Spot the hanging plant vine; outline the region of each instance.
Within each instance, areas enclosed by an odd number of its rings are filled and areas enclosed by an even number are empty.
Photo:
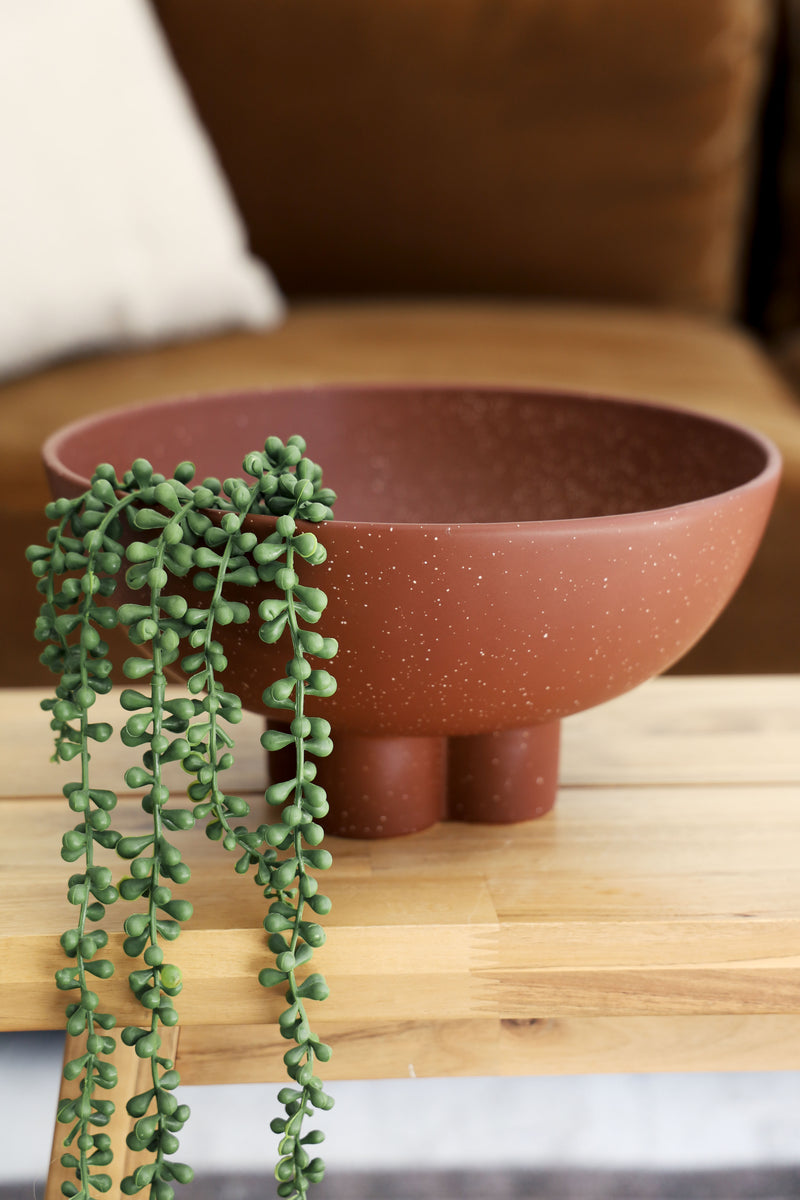
[[[120,1038],[150,1065],[148,1088],[127,1098],[127,1113],[135,1119],[127,1145],[149,1156],[120,1186],[126,1196],[148,1189],[153,1200],[173,1200],[175,1183],[189,1183],[193,1170],[173,1157],[190,1110],[174,1094],[180,1078],[171,1059],[162,1054],[161,1032],[180,1020],[174,1002],[182,987],[180,967],[166,959],[166,950],[192,915],[192,904],[179,893],[192,872],[179,847],[180,833],[203,821],[206,834],[235,856],[234,871],[252,875],[268,903],[264,924],[273,961],[258,973],[264,988],[284,987],[286,1006],[279,1016],[280,1032],[292,1044],[283,1057],[289,1082],[278,1094],[285,1113],[270,1123],[278,1135],[277,1194],[290,1200],[304,1196],[325,1170],[312,1148],[324,1139],[320,1130],[304,1131],[306,1118],[333,1105],[316,1071],[332,1052],[312,1030],[306,1004],[328,997],[323,975],[303,972],[326,937],[316,918],[326,916],[331,902],[319,889],[316,874],[332,864],[322,842],[327,800],[312,760],[332,751],[329,722],[306,714],[306,697],[329,697],[337,685],[327,670],[309,661],[333,659],[338,644],[314,629],[328,602],[322,590],[299,583],[297,560],[319,566],[327,555],[315,533],[296,524],[330,520],[335,493],[322,486],[322,470],[306,456],[304,439],[294,435],[285,444],[273,436],[242,462],[246,478],[194,482],[195,468],[184,461],[168,479],[139,458],[120,480],[109,464],[98,466],[84,495],[48,504],[48,543],[26,551],[43,598],[35,636],[46,644],[40,659],[60,677],[53,698],[42,701],[55,734],[54,760],[79,763],[79,777],[62,788],[70,809],[80,820],[63,835],[62,858],[79,866],[69,879],[67,895],[78,916],[60,940],[69,964],[56,972],[57,987],[72,995],[66,1009],[66,1032],[85,1039],[82,1052],[65,1064],[64,1075],[78,1093],[59,1104],[58,1120],[67,1126],[62,1163],[75,1177],[62,1185],[63,1195],[85,1200],[111,1189],[112,1142],[104,1131],[115,1108],[105,1093],[116,1085],[114,1014],[102,1010],[101,983],[115,973],[112,960],[98,956],[110,940],[103,924],[108,910],[120,897],[141,907],[125,919],[124,953],[138,963],[129,975],[129,985],[141,1008],[140,1022],[121,1029]],[[252,829],[241,821],[250,813],[246,799],[224,791],[224,772],[232,765],[234,740],[227,727],[242,720],[242,700],[224,687],[224,628],[249,620],[250,607],[229,597],[230,586],[273,585],[273,595],[259,604],[260,638],[268,644],[286,637],[292,648],[285,676],[270,683],[262,698],[282,719],[260,739],[268,751],[294,751],[294,774],[266,789],[266,801],[279,810],[274,821]],[[112,725],[91,719],[96,697],[111,691],[112,666],[104,633],[120,623],[137,650],[121,667],[131,685],[121,692],[123,745],[140,750],[142,760],[124,773],[127,788],[143,791],[142,806],[151,821],[148,833],[127,835],[114,825],[117,795],[93,783],[90,746],[113,736]],[[192,777],[184,796],[173,797],[162,771],[175,761]],[[129,873],[115,884],[111,869],[97,861],[96,851],[112,849],[127,863]],[[186,695],[167,694],[166,669],[179,662],[186,679]],[[260,541],[248,518],[262,513],[275,517],[274,530]],[[123,569],[127,589],[140,599],[116,604],[113,598]],[[179,582],[187,578],[208,603],[189,603]]]

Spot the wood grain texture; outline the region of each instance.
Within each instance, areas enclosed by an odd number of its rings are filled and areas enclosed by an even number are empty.
[[[800,707],[800,677],[713,679],[664,678],[565,724],[561,793],[553,814],[519,826],[442,825],[410,837],[374,842],[336,841],[334,867],[322,886],[334,900],[326,944],[314,961],[332,987],[320,1019],[342,1048],[335,1072],[352,1077],[406,1073],[410,1061],[418,1074],[469,1074],[565,1070],[718,1069],[723,1064],[768,1068],[800,1061],[800,911],[797,867],[800,831],[796,720]],[[0,692],[0,712],[14,757],[0,781],[0,1009],[5,1028],[60,1028],[64,1000],[51,981],[62,959],[57,937],[71,919],[63,893],[69,869],[58,857],[66,804],[54,794],[71,770],[47,764],[48,720],[37,709],[38,692]],[[192,1079],[221,1072],[219,1054],[275,1077],[273,1022],[283,1002],[254,979],[266,955],[261,891],[235,875],[226,852],[197,830],[186,836],[185,854],[195,873],[183,890],[196,909],[174,954],[183,971],[181,1057],[186,1053]],[[109,953],[121,964],[116,977],[103,985],[103,998],[127,1022],[137,1011],[127,992],[120,928],[129,906],[120,903]],[[239,755],[237,786],[254,787],[263,766],[259,749]],[[136,797],[120,799],[120,824],[132,833],[146,826]],[[118,772],[120,750],[105,745],[102,772]],[[243,1036],[211,1035],[223,1012]],[[264,801],[252,794],[257,820]]]
[[[693,1015],[686,1017],[609,1017],[493,1019],[436,1019],[424,1022],[395,1022],[379,1019],[361,1024],[320,1020],[317,1027],[321,1037],[335,1047],[335,1056],[326,1069],[326,1079],[575,1074],[608,1073],[776,1070],[800,1070],[800,1016],[718,1016]],[[181,1078],[188,1085],[282,1081],[285,1043],[273,1026],[247,1026],[224,1029],[218,1026],[185,1026],[181,1031],[179,1054]]]

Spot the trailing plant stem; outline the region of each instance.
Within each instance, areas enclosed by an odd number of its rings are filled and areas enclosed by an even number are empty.
[[[161,792],[162,784],[162,769],[160,741],[163,735],[163,705],[166,682],[163,670],[163,661],[160,635],[153,638],[152,656],[153,668],[151,676],[151,700],[153,716],[153,736],[151,742],[152,759],[150,765],[153,781],[152,793],[153,845],[149,913],[149,944],[158,949],[157,907],[153,900],[153,894],[160,884],[161,872],[161,841],[163,834],[162,809],[164,802]],[[153,622],[159,623],[159,604],[162,588],[157,582],[151,589],[151,611]],[[157,1093],[160,1080],[158,1055],[154,1052],[151,1056],[151,1076],[153,1091]],[[158,540],[158,550],[153,569],[160,575],[163,570],[165,544],[162,538]],[[150,1032],[157,1037],[160,1022],[159,1010],[156,1006],[151,1013]],[[157,1176],[163,1163],[163,1139],[159,1137],[156,1154]],[[161,990],[161,966],[153,964],[153,988]],[[159,1132],[163,1126],[163,1118],[159,1112]]]
[[[111,727],[89,721],[89,709],[96,699],[87,668],[92,650],[102,650],[101,638],[92,624],[93,596],[100,587],[96,561],[109,526],[129,500],[125,499],[105,513],[93,532],[83,538],[84,555],[72,550],[74,566],[85,565],[80,587],[77,668],[77,684],[59,691],[70,716],[60,722],[59,703],[46,702],[59,726],[54,758],[71,758],[77,740],[80,753],[80,782],[64,788],[72,809],[84,813],[84,821],[73,830],[82,841],[84,872],[75,879],[69,895],[73,902],[79,897],[77,927],[61,940],[68,955],[75,958],[75,967],[60,973],[62,986],[79,990],[81,1002],[68,1006],[68,1032],[85,1035],[85,1054],[64,1065],[67,1079],[79,1078],[77,1103],[66,1102],[59,1109],[60,1120],[75,1122],[63,1143],[67,1149],[77,1140],[78,1157],[68,1152],[62,1158],[63,1165],[73,1167],[80,1186],[70,1184],[65,1194],[89,1198],[89,1189],[107,1191],[111,1178],[104,1174],[92,1174],[92,1167],[106,1165],[113,1159],[108,1138],[90,1131],[90,1125],[101,1126],[108,1121],[110,1102],[92,1101],[97,1087],[111,1087],[116,1081],[116,1070],[110,1063],[100,1064],[99,1052],[111,1053],[115,1042],[98,1035],[95,1018],[98,998],[89,986],[87,963],[107,941],[104,933],[86,934],[92,905],[94,921],[101,918],[105,910],[97,897],[116,898],[116,890],[106,886],[111,882],[96,870],[94,844],[97,834],[109,830],[110,820],[106,811],[116,803],[112,793],[105,792],[106,806],[97,805],[98,794],[91,791],[89,739],[102,740],[111,733]],[[64,673],[75,676],[75,654],[68,642],[65,627],[54,616],[66,593],[56,598],[54,584],[58,564],[69,560],[61,547],[67,545],[67,530],[79,505],[68,505],[54,533],[45,589],[45,610],[53,620],[50,635],[57,644]],[[107,979],[113,972],[113,966],[107,959],[94,963],[93,973]],[[63,856],[74,862],[74,844],[65,840]],[[113,1027],[113,1018],[104,1014],[104,1028]],[[67,720],[78,718],[78,736]],[[105,844],[113,844],[114,833],[107,833]]]

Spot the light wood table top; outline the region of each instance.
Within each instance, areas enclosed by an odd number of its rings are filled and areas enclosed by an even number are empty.
[[[800,676],[665,678],[564,723],[561,792],[552,814],[515,827],[446,824],[410,837],[372,842],[329,840],[335,863],[322,885],[334,902],[326,944],[314,958],[332,988],[315,1026],[334,1046],[334,1077],[652,1070],[800,1068]],[[37,690],[0,691],[0,1029],[61,1028],[65,998],[53,985],[53,972],[65,962],[57,940],[73,915],[64,895],[70,867],[59,858],[61,832],[76,821],[59,792],[75,768],[50,764],[50,733]],[[179,999],[182,1075],[186,1083],[230,1079],[233,1053],[241,1080],[281,1078],[284,1044],[272,1027],[282,1004],[255,981],[267,959],[261,890],[233,872],[231,858],[198,829],[186,835],[184,855],[195,873],[182,892],[196,911],[174,951],[186,983]],[[231,789],[251,792],[258,817],[263,767],[259,718],[248,716],[237,731],[237,764],[228,775]],[[127,992],[125,959],[116,933],[109,949],[120,965],[116,977],[102,985],[104,1005],[133,1020],[138,1007]],[[119,786],[123,751],[109,742],[96,752],[97,786]],[[132,832],[146,828],[137,798],[121,797],[116,826]],[[222,1010],[247,1038],[235,1039],[220,1023]],[[131,908],[122,902],[113,916],[117,930]]]

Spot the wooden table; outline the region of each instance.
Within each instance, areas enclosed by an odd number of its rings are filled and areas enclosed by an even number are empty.
[[[315,1027],[336,1049],[327,1078],[800,1068],[800,677],[667,677],[564,723],[561,792],[553,814],[520,826],[446,826],[384,842],[330,841],[336,862],[323,887],[334,901],[326,945],[314,960],[332,987]],[[59,859],[60,833],[72,816],[59,792],[75,770],[49,763],[50,736],[37,691],[0,691],[3,769],[0,778],[0,1029],[61,1028],[64,999],[51,980],[64,961],[57,940],[73,914],[63,895],[70,868]],[[265,961],[262,893],[235,873],[225,851],[193,830],[185,855],[195,872],[185,891],[196,911],[175,949],[185,980],[176,1035],[181,1076],[188,1083],[281,1079],[284,1043],[273,1027],[280,1005],[254,978]],[[263,770],[257,717],[247,718],[237,733],[236,789],[254,792],[256,809]],[[103,988],[103,999],[126,1021],[136,1019],[117,934],[110,943],[122,968]],[[122,752],[109,743],[96,752],[99,785],[117,786]],[[145,829],[137,798],[120,799],[118,827]],[[216,1023],[223,1004],[236,1030]],[[119,904],[118,927],[129,908]]]

